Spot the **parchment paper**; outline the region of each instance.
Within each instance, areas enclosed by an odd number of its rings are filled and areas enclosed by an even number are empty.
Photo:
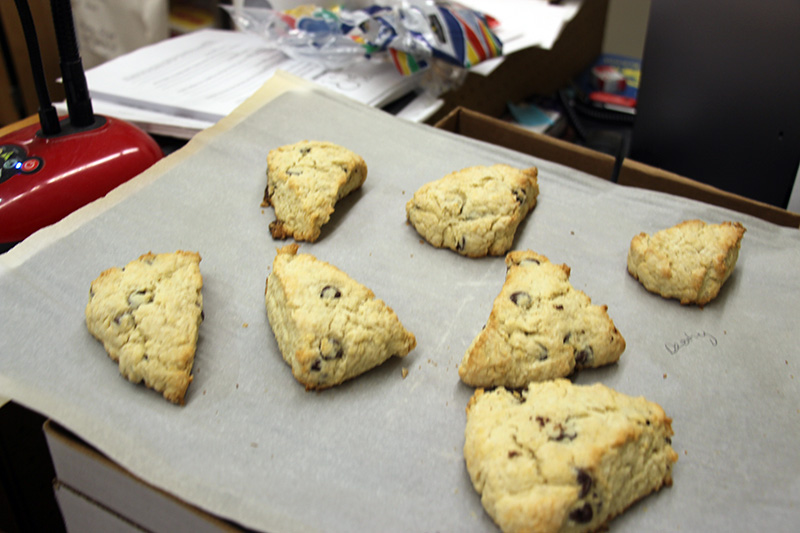
[[[614,531],[790,531],[800,522],[800,371],[798,312],[800,233],[738,213],[671,196],[617,186],[561,166],[402,120],[279,75],[231,116],[114,193],[26,241],[0,259],[0,394],[51,417],[142,479],[208,511],[250,528],[272,531],[494,531],[470,482],[462,457],[465,405],[473,391],[458,380],[457,367],[468,344],[483,326],[504,280],[504,258],[469,259],[424,243],[405,219],[404,205],[420,185],[468,165],[500,163],[540,166],[540,202],[521,227],[514,248],[534,250],[572,268],[571,282],[607,310],[628,343],[618,365],[579,373],[577,383],[601,382],[625,393],[657,401],[674,420],[674,447],[681,457],[674,470],[674,485],[638,503],[611,524]],[[395,359],[342,386],[319,393],[304,391],[280,356],[266,316],[263,298],[266,279],[278,245],[267,233],[273,210],[259,207],[265,186],[265,158],[270,148],[304,139],[330,140],[363,155],[370,169],[363,189],[340,201],[319,242],[299,248],[341,268],[385,300],[417,338],[418,347],[404,359]],[[165,252],[196,249],[202,256],[205,311],[191,385],[183,408],[167,403],[159,394],[124,380],[101,346],[86,330],[83,316],[90,283],[105,268],[122,265],[148,251]],[[741,221],[747,227],[737,268],[717,299],[701,310],[647,293],[625,270],[630,239],[641,231],[653,232],[691,218]]]

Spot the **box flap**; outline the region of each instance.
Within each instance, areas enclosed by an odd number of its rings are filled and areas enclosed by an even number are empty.
[[[437,123],[435,127],[460,134],[464,136],[501,146],[573,168],[603,179],[610,180],[614,170],[615,160],[612,156],[545,135],[525,130],[515,125],[459,106]]]
[[[58,482],[65,484],[115,513],[149,530],[179,531],[242,531],[230,524],[208,514],[137,478],[57,424],[48,419],[43,428],[55,469]]]
[[[800,227],[800,215],[774,206],[719,189],[710,185],[703,183],[660,169],[627,158],[622,164],[618,178],[619,184],[668,193],[702,201],[709,204],[724,207],[752,215],[779,225],[796,228]]]

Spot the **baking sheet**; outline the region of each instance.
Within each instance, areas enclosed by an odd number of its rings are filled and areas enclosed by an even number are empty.
[[[425,244],[405,220],[404,206],[418,186],[462,167],[500,162],[540,168],[540,202],[521,227],[514,248],[533,250],[572,267],[571,282],[607,310],[628,343],[618,365],[579,373],[577,383],[601,382],[620,391],[657,401],[674,420],[674,446],[681,457],[674,470],[674,485],[638,503],[611,524],[614,531],[791,530],[800,520],[800,417],[798,304],[800,233],[738,213],[663,194],[621,187],[555,164],[397,118],[279,75],[234,113],[141,176],[0,257],[0,393],[52,418],[141,478],[215,514],[254,529],[269,531],[495,531],[470,483],[462,457],[465,406],[473,390],[459,382],[457,368],[464,351],[485,322],[504,280],[504,258],[469,259]],[[319,241],[299,248],[339,267],[384,299],[418,340],[417,349],[345,384],[323,392],[305,392],[282,360],[268,324],[263,299],[265,282],[278,245],[267,233],[273,212],[260,206],[265,184],[265,158],[270,148],[304,139],[330,140],[363,155],[370,169],[363,188],[339,202]],[[172,405],[151,390],[128,383],[84,325],[84,310],[91,281],[105,268],[122,265],[148,251],[166,252],[178,249],[197,250],[202,256],[204,310],[194,372],[184,408]],[[647,293],[626,271],[626,254],[632,237],[641,231],[653,232],[689,218],[741,221],[747,228],[738,265],[718,298],[702,310]]]

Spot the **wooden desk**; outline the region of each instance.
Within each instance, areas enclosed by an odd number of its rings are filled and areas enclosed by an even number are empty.
[[[38,115],[33,115],[23,119],[15,122],[4,127],[0,128],[0,138],[13,132],[38,122],[39,118]]]

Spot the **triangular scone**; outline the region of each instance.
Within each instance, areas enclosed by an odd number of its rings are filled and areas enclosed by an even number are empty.
[[[574,532],[597,531],[639,499],[672,483],[672,466],[679,459],[671,444],[671,421],[660,406],[641,397],[635,398],[615,391],[601,384],[586,386],[573,385],[567,379],[533,383],[519,395],[500,387],[490,392],[478,389],[468,403],[464,451],[466,466],[475,489],[480,494],[483,507],[503,532]]]
[[[174,403],[183,404],[186,391],[192,379],[191,373],[197,345],[199,326],[203,319],[202,277],[199,269],[200,255],[194,252],[178,251],[174,253],[154,254],[148,253],[129,263],[122,269],[116,267],[106,270],[91,284],[90,298],[85,311],[88,330],[103,344],[111,359],[118,362],[121,374],[134,383],[144,382],[146,386],[161,392],[166,399]]]
[[[659,231],[651,236],[643,232],[632,239],[627,261],[628,272],[649,291],[667,298],[675,298],[685,305],[693,303],[702,306],[717,297],[722,286],[732,273],[737,261],[743,236],[746,230],[740,223],[725,222],[721,224],[707,224],[700,220],[688,220],[670,228]]]
[[[504,386],[510,388],[521,388],[532,382],[567,376],[577,369],[606,365],[617,361],[625,348],[625,341],[607,313],[607,306],[592,305],[589,297],[581,291],[573,288],[569,282],[570,268],[566,265],[555,265],[545,257],[530,251],[513,251],[506,256],[507,273],[505,282],[493,305],[487,324],[471,343],[459,367],[459,375],[466,384],[481,387]]]
[[[329,221],[337,201],[362,185],[367,177],[367,166],[362,157],[345,148],[329,142],[313,141],[302,141],[291,145],[282,146],[269,152],[267,160],[267,187],[262,205],[274,207],[276,219],[269,226],[272,238],[281,239],[291,237],[299,241],[315,242],[320,235],[322,226]]]
[[[503,255],[511,248],[517,228],[525,217],[535,206],[539,192],[536,167],[521,170],[504,164],[489,166],[474,166],[452,173],[438,180],[423,185],[406,204],[407,219],[424,239],[434,246],[448,248],[462,255],[475,257]]]
[[[405,329],[393,310],[375,296],[371,290],[351,278],[339,269],[308,254],[297,254],[298,244],[292,244],[279,249],[268,278],[265,295],[268,318],[284,360],[291,366],[293,375],[307,390],[328,388],[361,374],[381,364],[392,356],[404,357],[417,345],[414,335]]]

